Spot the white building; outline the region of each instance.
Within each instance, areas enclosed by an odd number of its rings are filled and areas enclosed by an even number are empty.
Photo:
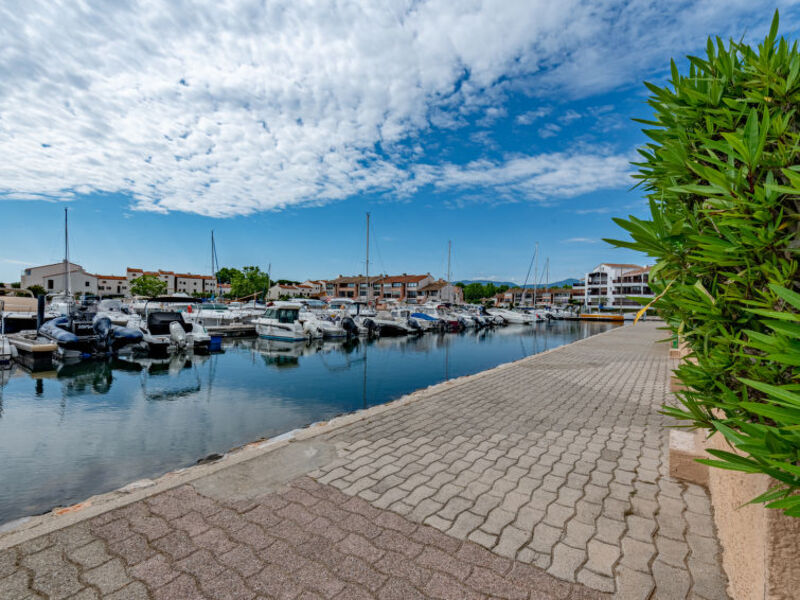
[[[65,265],[63,261],[58,263],[28,268],[23,271],[21,277],[21,288],[28,288],[35,285],[42,286],[47,294],[52,294],[65,292],[67,288],[67,279],[65,275]],[[96,276],[85,271],[82,266],[74,263],[69,263],[69,281],[72,292],[78,294],[97,294],[97,280]]]
[[[633,308],[642,306],[637,302],[627,298],[631,296],[640,297],[655,297],[648,285],[649,267],[632,264],[602,263],[585,275],[584,305],[590,308],[596,308],[601,306],[609,308]]]
[[[311,288],[313,295],[321,295],[325,294],[326,290],[326,286],[327,282],[323,280],[305,280],[301,285]]]
[[[128,267],[126,271],[126,278],[129,285],[133,280],[145,275],[154,276],[166,284],[166,294],[170,294],[181,293],[190,295],[194,293],[201,294],[214,294],[218,291],[215,277],[207,275],[198,275],[189,273],[183,274],[163,270],[153,271],[147,271],[137,268]]]
[[[103,275],[95,275],[97,287],[97,296],[129,296],[130,289],[128,280],[126,276]]]
[[[316,295],[312,287],[304,284],[295,285],[283,284],[275,284],[267,291],[267,299],[272,300],[277,300],[282,297],[286,296],[291,297],[310,297]]]

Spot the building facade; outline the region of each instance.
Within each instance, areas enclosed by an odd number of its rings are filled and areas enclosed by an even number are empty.
[[[20,281],[22,288],[28,288],[35,285],[41,286],[47,294],[64,293],[67,289],[67,278],[65,274],[65,262],[56,263],[23,269]],[[81,265],[69,262],[69,286],[74,294],[97,294],[97,276],[87,272]]]
[[[649,267],[632,264],[602,263],[586,274],[584,298],[584,305],[588,308],[635,308],[641,306],[638,302],[628,298],[632,296],[653,298],[654,294],[648,285]]]
[[[97,291],[97,296],[129,296],[130,289],[128,280],[126,276],[102,275],[96,275]]]
[[[277,300],[283,297],[299,297],[308,298],[317,295],[312,287],[304,284],[293,285],[287,284],[275,284],[268,289],[267,294],[267,299],[272,300]]]
[[[464,300],[463,289],[458,286],[453,285],[442,279],[427,283],[417,290],[416,304],[423,304],[429,302],[438,302],[458,304],[462,304]]]

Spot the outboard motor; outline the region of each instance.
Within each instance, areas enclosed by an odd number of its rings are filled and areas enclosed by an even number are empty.
[[[363,320],[363,325],[367,330],[368,336],[374,336],[379,333],[379,329],[376,323],[371,319],[367,318]]]
[[[306,335],[311,339],[317,339],[323,337],[321,329],[317,326],[308,321],[303,324],[303,330]]]
[[[422,333],[422,329],[420,325],[414,320],[410,318],[408,318],[406,323],[409,328],[412,329],[413,334],[420,334]]]
[[[358,333],[358,328],[354,320],[350,317],[343,317],[341,321],[341,326],[345,331],[349,337],[352,336],[356,336]]]
[[[112,327],[111,319],[106,316],[102,315],[96,315],[92,321],[92,327],[99,338],[98,342],[100,342],[99,346],[106,350],[111,349]]]
[[[186,332],[179,321],[172,321],[169,325],[170,338],[177,348],[182,349],[186,347],[187,341]]]

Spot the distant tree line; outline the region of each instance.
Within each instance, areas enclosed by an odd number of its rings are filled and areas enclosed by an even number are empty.
[[[492,298],[496,295],[504,292],[510,289],[508,285],[495,286],[492,282],[485,284],[475,282],[468,284],[458,283],[455,285],[463,289],[465,302],[476,303],[482,300]]]
[[[300,282],[285,279],[271,280],[268,274],[264,272],[257,266],[245,266],[240,269],[229,267],[222,267],[216,274],[217,281],[221,284],[230,284],[231,290],[228,296],[235,298],[241,298],[258,294],[266,295],[267,290],[274,284],[295,285]]]

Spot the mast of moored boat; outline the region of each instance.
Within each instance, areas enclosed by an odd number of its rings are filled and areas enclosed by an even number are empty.
[[[366,212],[366,267],[365,265],[366,273],[366,302],[367,306],[369,308],[371,287],[369,279],[369,250],[370,216],[370,212]],[[357,300],[360,296],[360,289],[359,292],[356,296]]]
[[[448,240],[448,255],[447,278],[447,282],[449,286],[451,282],[451,256],[452,242]]]
[[[72,297],[71,280],[69,264],[69,251],[68,228],[68,208],[64,208],[65,220],[64,222],[65,226],[65,256],[64,260],[65,272],[65,278],[66,294],[70,301]]]
[[[216,252],[214,235],[214,231],[212,228],[211,233],[211,263],[212,275],[214,278],[215,285],[212,290],[211,297],[212,300],[215,300],[216,296],[216,291],[219,287],[219,283],[217,275],[218,263],[216,257]]]
[[[534,258],[535,262],[534,271],[534,280],[533,278],[534,283],[533,294],[533,303],[532,305],[535,310],[536,300],[536,289],[537,285],[536,280],[537,280],[538,264],[538,247],[540,243],[536,242],[536,248]]]

